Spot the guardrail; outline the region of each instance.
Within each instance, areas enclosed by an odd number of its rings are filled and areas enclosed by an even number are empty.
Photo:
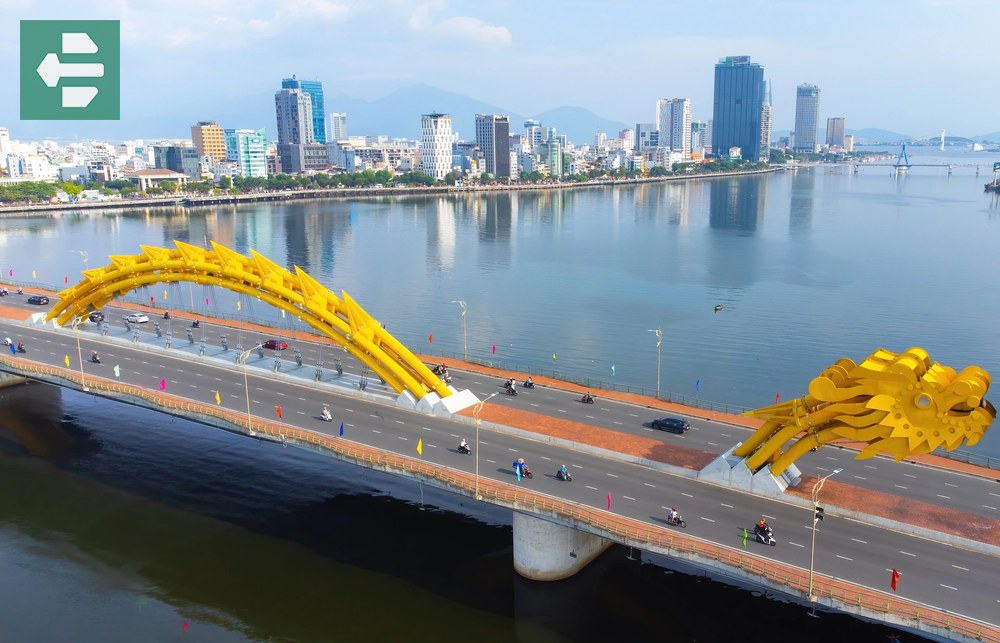
[[[341,438],[318,433],[215,406],[98,377],[88,376],[62,367],[43,365],[0,354],[0,362],[7,370],[45,381],[49,378],[82,389],[84,380],[90,390],[112,398],[128,397],[137,398],[185,416],[202,416],[217,419],[246,434],[279,442],[327,450],[344,460],[383,470],[431,480],[454,492],[474,496],[477,488],[483,500],[515,509],[551,515],[565,522],[584,524],[626,544],[658,550],[668,555],[706,560],[740,570],[748,577],[778,587],[791,594],[807,595],[810,577],[807,571],[784,563],[756,558],[736,549],[705,541],[596,508],[577,504],[464,472],[446,468],[411,457],[386,452]],[[814,594],[832,607],[891,617],[919,629],[923,626],[940,629],[974,640],[1000,643],[1000,628],[955,615],[892,595],[815,573],[813,585]]]

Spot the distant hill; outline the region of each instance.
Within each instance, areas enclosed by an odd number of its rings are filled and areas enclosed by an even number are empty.
[[[974,141],[979,141],[1000,142],[1000,131],[996,131],[988,134],[978,135],[971,137]]]
[[[845,133],[854,135],[856,144],[863,144],[895,142],[914,140],[914,136],[877,128],[851,129],[845,127]]]

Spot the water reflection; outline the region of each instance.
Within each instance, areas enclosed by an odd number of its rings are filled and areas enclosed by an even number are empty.
[[[810,169],[804,169],[794,173],[792,180],[789,214],[789,232],[791,236],[799,237],[808,235],[811,230],[814,200],[815,196],[814,191],[816,177],[814,172]]]
[[[742,234],[755,232],[762,223],[766,207],[767,176],[758,176],[749,177],[729,177],[710,180],[710,227],[715,230],[732,230]]]

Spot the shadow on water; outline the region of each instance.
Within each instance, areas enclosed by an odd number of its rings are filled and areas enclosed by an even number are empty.
[[[563,641],[664,639],[683,641],[833,640],[884,640],[890,630],[834,614],[811,620],[804,609],[693,574],[671,572],[665,559],[628,560],[626,548],[614,547],[574,578],[554,584],[522,580],[512,569],[509,513],[399,479],[337,462],[308,452],[242,438],[156,413],[33,384],[5,390],[0,403],[0,489],[0,569],[17,568],[17,574],[0,573],[0,595],[15,595],[29,585],[46,600],[0,609],[0,622],[18,623],[19,640],[80,640],[163,640],[181,619],[192,624],[184,633],[189,640],[372,641]],[[737,623],[755,623],[744,632]]]

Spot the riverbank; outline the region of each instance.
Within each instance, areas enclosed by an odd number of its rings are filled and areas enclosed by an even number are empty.
[[[402,196],[450,196],[517,191],[557,190],[623,186],[665,182],[698,180],[773,173],[783,171],[782,166],[758,170],[705,173],[658,177],[594,180],[580,183],[576,182],[474,186],[391,187],[365,188],[299,189],[234,195],[230,194],[211,196],[189,194],[165,197],[138,199],[128,199],[85,203],[23,204],[0,206],[0,217],[30,215],[51,216],[69,212],[114,209],[167,208],[230,205],[246,203],[292,201],[298,200],[378,198]]]

